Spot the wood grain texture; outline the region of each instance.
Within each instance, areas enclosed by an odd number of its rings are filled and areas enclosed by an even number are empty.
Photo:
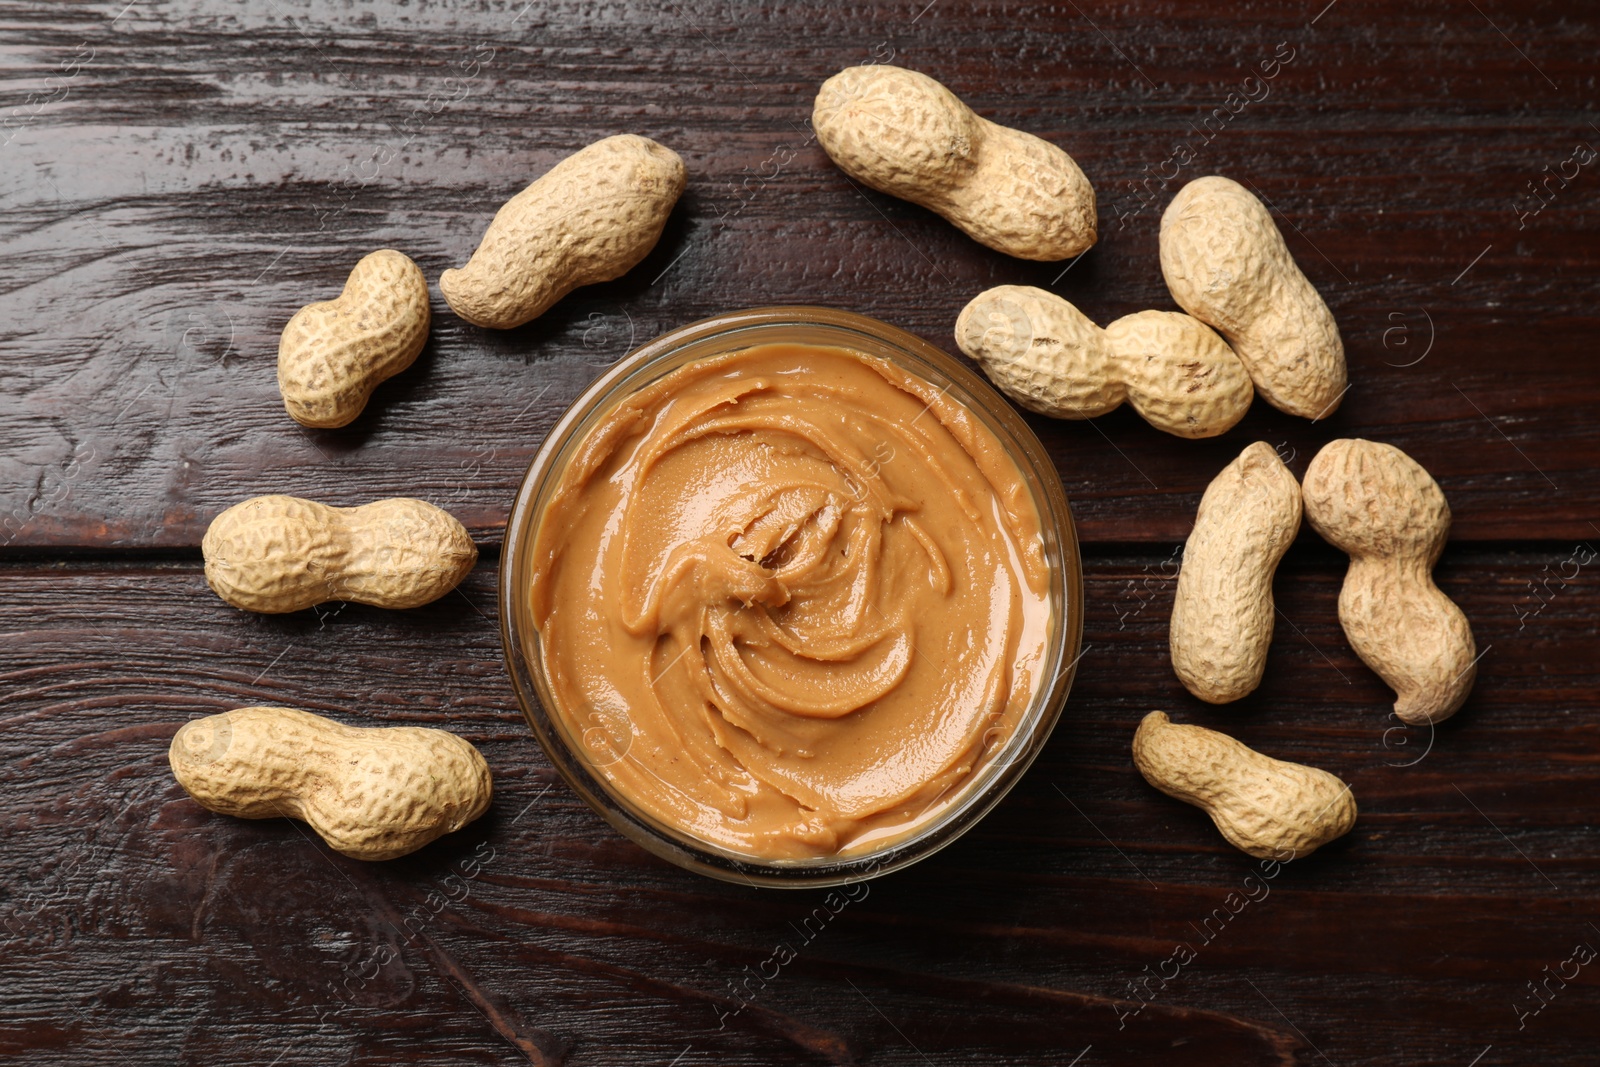
[[[403,615],[352,605],[271,618],[239,613],[213,597],[194,562],[7,564],[0,613],[0,805],[8,847],[0,855],[0,1051],[38,1063],[375,1064],[403,1057],[444,1064],[779,1063],[1065,1063],[1092,1044],[1082,1063],[1290,1064],[1463,1063],[1493,1044],[1484,1064],[1588,1062],[1600,992],[1589,968],[1517,1030],[1528,989],[1583,942],[1600,946],[1593,905],[1600,883],[1594,800],[1600,793],[1600,730],[1586,712],[1600,696],[1600,637],[1591,572],[1529,609],[1525,582],[1565,552],[1451,551],[1440,580],[1471,616],[1486,652],[1481,682],[1462,713],[1433,732],[1397,729],[1384,687],[1348,651],[1334,617],[1341,563],[1330,550],[1298,545],[1278,575],[1281,621],[1263,687],[1242,703],[1215,709],[1187,696],[1167,665],[1165,635],[1173,582],[1148,557],[1090,557],[1086,649],[1068,710],[1039,762],[994,813],[956,845],[831,910],[824,891],[770,892],[713,882],[661,862],[612,833],[553,773],[510,701],[493,620],[493,565],[481,566],[458,595]],[[200,810],[171,780],[164,749],[181,722],[219,709],[278,702],[357,722],[448,726],[480,746],[496,775],[496,801],[486,818],[408,858],[379,865],[343,860],[288,821],[236,821]],[[1261,881],[1260,865],[1225,845],[1203,815],[1148,788],[1128,760],[1133,727],[1150,707],[1228,731],[1268,753],[1325,767],[1352,783],[1362,815],[1351,835]],[[1152,979],[1181,942],[1197,955],[1164,985]],[[785,967],[769,962],[781,942],[797,952]]]
[[[1600,970],[1568,964],[1580,943],[1600,948],[1600,627],[1592,543],[1600,538],[1600,455],[1593,428],[1600,165],[1572,166],[1576,144],[1600,146],[1593,99],[1600,13],[1577,3],[1200,2],[748,4],[567,0],[0,1],[0,941],[0,1057],[36,1064],[804,1064],[1566,1065],[1593,1062]],[[556,777],[511,703],[494,615],[495,548],[520,474],[567,403],[629,348],[681,323],[742,306],[805,302],[872,313],[952,351],[955,314],[979,290],[1008,283],[1049,287],[1099,321],[1171,304],[1157,268],[1156,222],[1179,182],[1221,172],[1254,186],[1342,327],[1354,386],[1336,415],[1312,425],[1261,404],[1222,439],[1176,442],[1125,410],[1085,424],[1031,419],[1059,466],[1088,547],[1086,649],[1071,704],[1038,763],[991,816],[951,848],[849,900],[717,884],[658,861],[617,836]],[[1467,611],[1484,658],[1466,709],[1434,730],[1399,727],[1388,690],[1352,655],[1335,620],[1343,557],[1303,532],[1276,581],[1278,624],[1262,687],[1235,706],[1202,705],[1172,675],[1166,641],[1176,557],[1206,483],[1251,440],[1273,443],[1298,476],[1322,442],[1351,435],[1396,443],[1436,475],[1456,515],[1439,583]],[[446,726],[481,746],[497,778],[487,817],[408,858],[375,866],[339,858],[291,822],[229,820],[198,809],[171,780],[164,749],[186,719],[252,703],[286,703],[354,722]],[[984,116],[1043,136],[1073,153],[1099,192],[1101,243],[1072,264],[1026,264],[983,249],[925,210],[852,186],[816,147],[807,122],[816,85],[846,64],[893,61],[940,77]],[[465,262],[497,206],[566,154],[617,131],[651,136],[684,155],[691,179],[657,249],[624,279],[575,292],[532,325],[501,334],[467,326],[436,295],[439,272]],[[273,491],[347,504],[419,495],[459,515],[488,552],[458,594],[405,614],[336,604],[280,618],[237,613],[206,590],[195,548],[210,518],[238,500]],[[1345,777],[1362,806],[1352,835],[1272,874],[1224,844],[1203,815],[1148,788],[1128,761],[1133,727],[1152,707]],[[432,341],[348,429],[308,432],[287,419],[274,383],[278,334],[297,307],[334,296],[358,258],[385,245],[414,256],[435,288]],[[1227,103],[1268,60],[1289,54],[1258,101]]]
[[[1058,461],[1088,539],[1133,542],[1181,538],[1205,482],[1250,439],[1281,442],[1307,456],[1331,436],[1370,436],[1400,445],[1431,469],[1452,500],[1459,538],[1587,537],[1600,500],[1600,462],[1587,431],[1600,389],[1592,364],[1600,173],[1592,163],[1535,200],[1528,187],[1600,137],[1591,124],[1597,13],[1570,2],[1497,7],[1342,0],[1319,15],[1301,3],[1072,5],[925,3],[748,5],[506,2],[345,5],[304,0],[48,4],[0,2],[0,517],[9,544],[65,547],[194,546],[210,517],[244,496],[280,491],[347,504],[395,494],[421,495],[458,513],[482,542],[497,542],[511,493],[546,430],[585,384],[633,345],[691,320],[737,307],[792,302],[847,307],[903,326],[952,351],[955,313],[976,292],[1002,282],[1050,286],[1102,323],[1143,308],[1171,308],[1155,256],[1158,214],[1182,180],[1217,171],[1248,182],[1270,203],[1297,259],[1335,311],[1349,351],[1353,389],[1335,416],[1315,425],[1257,406],[1221,440],[1176,444],[1125,411],[1086,424],[1033,421]],[[529,326],[501,334],[462,324],[436,298],[433,339],[415,367],[380,389],[364,415],[344,431],[305,431],[283,415],[272,371],[278,333],[297,307],[333,295],[362,254],[389,245],[416,257],[430,280],[466,259],[496,207],[567,153],[619,130],[655,137],[685,156],[690,185],[656,250],[623,280],[578,291]],[[983,114],[1066,146],[1097,186],[1103,240],[1072,266],[1024,263],[984,249],[926,211],[851,185],[814,144],[808,121],[814,87],[841,66],[892,59],[942,78]],[[1289,56],[1270,81],[1244,84],[1275,56]],[[1187,167],[1168,162],[1179,143],[1195,153]]]

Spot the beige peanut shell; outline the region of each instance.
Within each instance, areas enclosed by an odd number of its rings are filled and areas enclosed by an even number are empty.
[[[1275,623],[1272,583],[1276,568],[1299,531],[1302,510],[1300,485],[1269,444],[1255,441],[1217,475],[1205,491],[1185,549],[1177,583],[1169,633],[1171,659],[1177,676],[1194,696],[1213,704],[1242,699],[1260,684]]]
[[[414,608],[446,594],[470,572],[477,559],[477,547],[460,523],[443,510],[419,500],[394,498],[348,508],[333,507],[301,498],[275,495],[252,498],[223,511],[210,525],[201,543],[207,582],[222,599],[240,609],[265,613],[293,612],[329,601],[352,601],[388,608]]]
[[[1097,235],[1095,195],[1087,178],[1069,154],[1038,137],[980,118],[941,83],[923,74],[889,64],[849,67],[825,81],[814,102],[813,125],[822,148],[846,174],[872,188],[932,210],[986,246],[1022,259],[1052,261],[1077,255],[1094,245]]]
[[[979,364],[998,388],[1029,410],[1057,418],[1084,419],[1107,413],[1127,400],[1151,425],[1182,438],[1204,438],[1224,433],[1245,416],[1254,394],[1241,361],[1214,331],[1186,314],[1148,310],[1118,319],[1103,331],[1069,302],[1040,288],[1007,285],[985,290],[966,305],[955,324],[955,340],[962,351]]]
[[[492,800],[492,778],[487,764],[471,743],[443,730],[413,727],[351,727],[304,711],[280,707],[248,707],[187,722],[173,738],[168,759],[177,782],[195,801],[213,812],[250,819],[288,817],[303,820],[336,851],[359,860],[384,860],[406,855],[480,817]]]
[[[626,134],[604,138],[567,157],[500,208],[466,266],[442,272],[440,288],[449,306],[464,320],[487,328],[510,329],[534,320],[574,288],[618,278],[639,263],[656,244],[687,179],[684,164],[675,152],[647,138]]]
[[[1148,782],[1163,793],[1205,810],[1228,842],[1253,857],[1283,861],[1304,857],[1349,831],[1357,820],[1357,805],[1347,784],[1324,770],[1268,757],[1222,733],[1193,725],[1174,724],[1165,712],[1151,711],[1142,721],[1133,739],[1133,762]]]
[[[1329,308],[1295,262],[1265,206],[1244,187],[1222,176],[1208,176],[1191,181],[1180,190],[1162,216],[1159,242],[1161,267],[1171,296],[1186,312],[1219,331],[1244,363],[1259,393],[1273,406],[1294,415],[1318,420],[1335,410],[1347,387],[1347,372],[1342,340]]]
[[[278,382],[287,413],[298,422],[309,427],[335,428],[347,425],[361,413],[377,385],[411,366],[426,343],[430,322],[429,294],[423,273],[411,259],[396,250],[382,248],[358,261],[338,299],[303,306],[290,320],[279,339]]]
[[[1476,645],[1464,612],[1435,585],[1432,574],[1448,535],[1451,513],[1442,491],[1428,472],[1397,447],[1359,439],[1340,439],[1327,444],[1309,464],[1303,488],[1306,519],[1322,537],[1351,557],[1339,600],[1339,619],[1354,651],[1397,693],[1394,715],[1410,724],[1437,723],[1458,711],[1475,683]]]

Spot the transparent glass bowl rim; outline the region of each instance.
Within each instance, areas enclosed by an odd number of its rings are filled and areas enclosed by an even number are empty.
[[[809,888],[856,883],[906,867],[950,844],[983,818],[1014,786],[1046,743],[1066,703],[1081,647],[1083,603],[1081,560],[1072,516],[1058,472],[1036,435],[1017,412],[988,382],[939,348],[897,327],[854,312],[810,306],[775,306],[729,312],[672,329],[621,358],[577,397],[550,431],[523,478],[507,520],[498,590],[501,635],[506,665],[520,709],[558,773],[613,828],[648,851],[692,871],[730,882],[785,888]],[[1031,491],[1040,518],[1051,572],[1050,604],[1056,624],[1046,658],[1044,677],[1021,723],[1001,752],[984,761],[943,813],[909,835],[862,854],[793,861],[761,861],[682,834],[639,811],[587,762],[546,709],[550,696],[543,669],[539,634],[528,615],[525,578],[546,492],[558,481],[567,460],[597,419],[622,398],[681,365],[706,356],[761,344],[791,342],[833,346],[883,357],[943,389],[974,413],[1007,449]]]

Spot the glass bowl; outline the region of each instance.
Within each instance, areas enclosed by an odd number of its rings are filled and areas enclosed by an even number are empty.
[[[664,334],[627,355],[590,385],[557,422],[526,472],[508,517],[499,584],[499,604],[504,655],[520,708],[551,762],[571,787],[615,829],[650,852],[690,870],[724,880],[764,886],[800,888],[850,884],[903,868],[936,852],[972,827],[1006,795],[1045,745],[1067,699],[1081,645],[1083,593],[1080,556],[1074,525],[1060,478],[1039,440],[1013,407],[980,376],[935,346],[895,327],[853,312],[791,305],[737,311],[692,323]],[[946,391],[982,421],[1008,451],[1034,497],[1049,565],[1052,626],[1039,687],[1023,717],[1000,751],[989,755],[931,821],[870,851],[804,859],[763,861],[689,836],[639,810],[594,766],[581,739],[570,737],[562,719],[546,712],[551,697],[527,592],[531,552],[547,494],[557,482],[574,449],[618,400],[692,360],[773,342],[825,345],[881,357]]]

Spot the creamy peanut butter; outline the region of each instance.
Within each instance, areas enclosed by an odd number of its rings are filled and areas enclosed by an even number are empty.
[[[964,405],[893,364],[840,348],[770,343],[687,364],[623,399],[594,425],[572,455],[539,520],[529,595],[556,717],[590,765],[642,813],[693,838],[765,861],[859,853],[914,831],[957,798],[974,769],[1003,747],[1039,687],[1052,625],[1039,513],[1021,474],[999,440]]]

